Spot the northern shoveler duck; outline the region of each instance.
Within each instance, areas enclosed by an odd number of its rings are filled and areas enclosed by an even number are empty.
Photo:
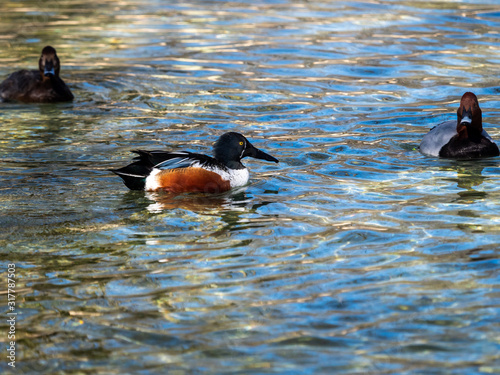
[[[424,154],[448,158],[474,158],[498,156],[500,154],[498,146],[493,142],[491,138],[482,126],[482,113],[476,95],[471,92],[466,92],[462,97],[457,113],[457,121],[450,121],[444,122],[434,127],[424,136],[420,145],[420,151]]]
[[[254,147],[243,135],[233,132],[229,132],[222,135],[214,145],[214,157],[184,151],[174,152],[134,150],[139,155],[134,158],[134,162],[122,168],[111,171],[121,177],[128,188],[132,190],[163,191],[174,193],[194,192],[217,193],[226,191],[232,188],[245,185],[248,181],[249,175],[248,169],[241,163],[241,159],[248,156],[278,163],[277,159]]]
[[[41,56],[39,60],[39,70],[21,70],[11,74],[0,84],[0,101],[19,101],[29,103],[47,103],[65,101],[71,101],[74,97],[70,90],[59,76],[60,68],[60,61],[54,48],[50,46],[43,47]]]

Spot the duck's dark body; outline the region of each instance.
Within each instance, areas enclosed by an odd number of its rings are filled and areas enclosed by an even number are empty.
[[[0,85],[0,97],[2,101],[18,101],[30,103],[44,103],[70,101],[74,99],[74,96],[61,78],[57,76],[52,76],[48,77],[42,76],[38,70],[23,70],[10,74]]]

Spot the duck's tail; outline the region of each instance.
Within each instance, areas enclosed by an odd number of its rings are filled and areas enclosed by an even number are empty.
[[[136,161],[122,168],[118,169],[110,170],[112,172],[116,174],[122,178],[124,183],[129,189],[134,190],[144,190],[145,186],[146,180],[153,168],[153,164],[149,152],[141,150],[135,150],[131,151],[140,155],[133,159]]]

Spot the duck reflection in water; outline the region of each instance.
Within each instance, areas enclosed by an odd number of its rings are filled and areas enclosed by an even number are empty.
[[[469,204],[477,200],[487,199],[488,193],[484,191],[476,190],[475,187],[479,187],[489,178],[482,175],[485,166],[479,165],[475,163],[465,163],[466,165],[456,166],[457,178],[456,177],[457,187],[464,189],[464,190],[457,193],[459,197],[456,201],[459,203],[464,203]]]
[[[245,192],[246,186],[238,189],[233,189],[232,191],[218,194],[177,194],[158,192],[146,192],[144,197],[153,202],[146,207],[149,212],[156,213],[169,210],[180,209],[186,210],[197,213],[209,213],[213,211],[221,212],[221,211],[244,213],[252,212],[263,206],[265,206],[271,203],[266,201],[256,204],[252,204],[252,198]]]
[[[442,171],[456,173],[456,177],[449,177],[443,178],[443,180],[455,183],[458,188],[463,189],[455,193],[459,196],[452,200],[453,203],[470,204],[477,200],[487,199],[488,195],[486,191],[477,190],[476,188],[480,186],[491,177],[483,176],[483,170],[489,166],[496,167],[496,164],[491,160],[485,160],[480,163],[476,160],[463,160],[457,161],[453,164],[448,164],[439,168]]]
[[[259,209],[272,203],[272,200],[255,202],[254,198],[250,195],[246,193],[246,186],[219,194],[176,194],[160,192],[148,192],[142,193],[135,191],[130,191],[123,195],[123,202],[122,207],[128,207],[134,212],[141,212],[140,208],[144,208],[151,214],[165,214],[170,215],[169,212],[178,211],[173,214],[178,218],[179,210],[183,210],[202,215],[211,216],[216,219],[221,221],[222,226],[217,226],[217,230],[209,235],[213,236],[222,235],[225,233],[244,227],[265,227],[269,225],[269,221],[274,221],[277,217],[276,215],[263,215],[259,213],[262,219],[257,222],[247,218],[248,214],[257,214]],[[270,194],[278,194],[278,191],[266,191]],[[139,199],[138,194],[145,199]]]

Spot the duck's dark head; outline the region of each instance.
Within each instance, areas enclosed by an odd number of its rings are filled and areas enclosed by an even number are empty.
[[[240,169],[245,167],[241,163],[241,159],[248,156],[253,158],[271,161],[278,163],[279,161],[270,155],[256,148],[241,134],[234,132],[229,132],[222,135],[216,142],[214,146],[214,157],[231,169]]]
[[[43,77],[59,76],[60,66],[60,62],[58,57],[54,48],[50,46],[47,46],[43,48],[41,56],[39,60],[39,70]]]
[[[471,92],[466,92],[461,99],[460,106],[457,112],[457,132],[461,138],[479,139],[483,130],[482,125],[482,113],[476,95]]]

